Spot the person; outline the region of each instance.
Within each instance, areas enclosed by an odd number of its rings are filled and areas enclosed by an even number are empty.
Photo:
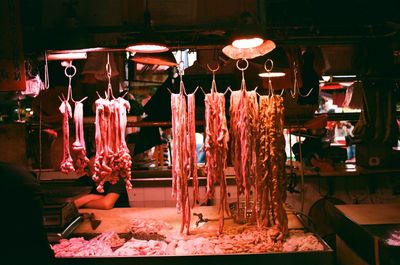
[[[349,162],[354,160],[356,151],[355,152],[356,147],[352,140],[354,136],[353,133],[354,126],[349,122],[345,121],[347,122],[344,122],[343,127],[345,134],[345,138],[347,154],[347,158]]]
[[[89,162],[88,170],[88,174],[84,175],[77,179],[76,185],[83,186],[91,186],[92,188],[91,192],[78,198],[74,200],[74,203],[77,208],[86,208],[101,209],[106,210],[111,209],[115,207],[130,207],[128,195],[125,184],[125,180],[120,177],[114,185],[109,182],[104,183],[104,193],[100,193],[96,190],[97,184],[92,178],[94,170],[94,163],[95,157],[93,156]]]
[[[53,264],[55,260],[54,253],[48,240],[43,220],[43,208],[42,193],[40,185],[32,172],[22,166],[18,166],[10,163],[0,162],[0,177],[2,181],[3,188],[0,199],[4,202],[2,208],[3,215],[1,219],[1,227],[3,227],[2,236],[4,243],[2,247],[2,264],[29,264],[33,262],[35,264]]]

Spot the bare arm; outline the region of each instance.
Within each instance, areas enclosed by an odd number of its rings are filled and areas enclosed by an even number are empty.
[[[91,194],[86,195],[89,197],[89,198],[85,199],[84,197],[79,198],[78,200],[82,198],[81,202],[77,202],[81,204],[80,208],[86,208],[101,209],[105,210],[112,209],[114,206],[120,195],[117,193],[112,192],[105,195]],[[89,195],[95,195],[93,196],[89,196]],[[75,203],[77,205],[76,200]]]
[[[87,194],[74,200],[74,203],[77,208],[82,208],[82,206],[89,202],[89,201],[96,200],[100,199],[104,197],[104,195],[96,194]]]

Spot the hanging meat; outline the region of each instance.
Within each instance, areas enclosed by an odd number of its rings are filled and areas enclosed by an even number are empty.
[[[186,234],[189,234],[190,222],[191,215],[189,198],[188,181],[190,176],[193,176],[193,172],[189,172],[195,168],[190,166],[190,157],[196,155],[191,153],[193,149],[189,144],[191,141],[192,136],[187,133],[189,132],[194,133],[188,120],[192,120],[194,115],[189,119],[186,103],[186,98],[182,92],[179,94],[171,94],[172,129],[172,143],[173,147],[172,158],[172,195],[176,200],[176,207],[178,212],[182,214],[182,220],[180,232],[183,233],[186,228]],[[190,99],[190,103],[194,105],[194,99]],[[183,91],[183,84],[181,81],[181,91]],[[194,111],[194,106],[189,107]]]
[[[258,128],[258,109],[257,96],[255,91],[246,91],[246,87],[244,81],[242,81],[242,89],[239,91],[233,91],[231,95],[230,119],[231,119],[230,125],[231,139],[232,161],[235,170],[237,190],[237,204],[238,210],[240,205],[240,195],[244,194],[245,200],[243,214],[242,218],[246,218],[245,214],[250,210],[251,206],[250,198],[251,192],[254,186],[256,176],[258,171],[257,164],[257,150]]]
[[[69,120],[72,116],[72,110],[68,100],[63,100],[59,108],[59,109],[63,116],[62,130],[63,132],[63,158],[60,167],[61,172],[66,173],[66,174],[75,171],[72,158],[70,153],[69,140]]]
[[[240,91],[232,91],[230,99],[230,131],[229,129],[231,139],[230,143],[231,161],[234,167],[236,184],[237,190],[237,200],[236,204],[238,208],[240,204],[240,194],[242,194],[245,188],[242,186],[243,180],[242,176],[240,173],[241,158],[240,139],[237,135],[238,130],[238,123],[236,119],[237,115],[235,114],[239,111],[238,107],[240,98]]]
[[[86,149],[84,136],[83,119],[83,106],[82,102],[75,102],[74,114],[75,134],[75,141],[72,145],[72,149],[76,155],[76,161],[75,159],[76,166],[76,170],[77,174],[81,174],[85,172],[85,168],[87,167],[89,160],[86,155]]]
[[[273,225],[280,233],[278,239],[282,240],[288,233],[288,221],[284,205],[286,197],[285,162],[285,142],[283,133],[284,117],[283,97],[276,95],[260,97],[259,121],[259,127],[260,145],[259,149],[260,173],[257,177],[256,185],[257,203],[256,202],[258,211],[257,220],[259,226],[269,226]]]
[[[94,167],[95,171],[94,175],[92,176],[93,180],[97,182],[97,190],[100,192],[104,192],[103,186],[105,182],[116,183],[121,176],[125,181],[127,190],[133,188],[130,182],[131,176],[131,159],[128,148],[125,141],[125,133],[127,122],[127,111],[129,111],[130,106],[129,102],[122,98],[119,98],[111,100],[100,98],[95,102],[96,110],[96,130],[95,134],[96,154]]]
[[[270,226],[271,222],[269,217],[270,211],[270,204],[269,189],[271,186],[271,176],[269,166],[269,142],[270,144],[269,135],[269,128],[268,124],[269,120],[269,116],[270,96],[260,96],[259,101],[259,154],[260,158],[259,159],[260,171],[256,181],[256,193],[257,195],[256,206],[259,210],[259,214],[257,216],[257,221],[258,225]]]
[[[114,129],[116,137],[115,145],[116,151],[116,156],[114,160],[115,165],[114,167],[119,169],[119,173],[120,177],[124,178],[127,188],[131,190],[132,186],[130,181],[131,177],[131,167],[132,163],[129,149],[125,140],[127,123],[127,114],[130,110],[130,102],[120,97],[114,100],[115,112],[115,125]]]
[[[219,184],[220,190],[219,215],[219,233],[222,233],[224,224],[224,215],[225,213],[229,215],[227,196],[227,186],[225,173],[229,138],[225,113],[225,99],[224,94],[215,92],[212,89],[212,92],[205,95],[205,121],[206,119],[205,145],[206,163],[205,167],[207,178],[207,199],[210,199],[214,197],[215,190],[214,188],[216,184]]]
[[[195,94],[193,93],[188,95],[188,120],[187,118],[188,124],[188,143],[187,148],[188,146],[189,160],[189,179],[192,179],[193,193],[193,208],[195,205],[195,203],[199,201],[198,181],[197,166],[196,140],[195,114]]]

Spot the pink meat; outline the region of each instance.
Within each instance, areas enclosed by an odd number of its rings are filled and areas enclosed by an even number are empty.
[[[225,113],[225,96],[221,93],[213,93],[206,94],[205,98],[206,114],[205,118],[206,122],[206,136],[205,141],[206,163],[205,170],[206,168],[207,182],[207,199],[213,198],[215,191],[214,186],[218,183],[220,187],[219,221],[219,233],[222,233],[224,224],[224,215],[225,213],[229,215],[227,198],[226,181],[225,174],[227,155],[229,137],[228,132]]]
[[[76,155],[76,171],[79,175],[80,174],[84,173],[86,167],[87,167],[89,160],[86,155],[86,149],[84,136],[83,119],[83,104],[80,102],[76,102],[75,105],[74,113],[75,135],[76,139],[72,146],[72,148]]]
[[[130,181],[131,177],[131,157],[125,139],[125,135],[127,123],[127,110],[129,111],[130,107],[129,102],[121,98],[110,100],[100,98],[95,102],[96,108],[96,131],[95,135],[96,139],[96,148],[95,171],[93,178],[98,184],[97,190],[103,193],[103,186],[105,182],[116,183],[121,176],[125,181],[127,189],[133,188]]]
[[[197,187],[198,183],[197,176],[197,162],[195,140],[195,99],[193,94],[188,96],[188,107],[186,104],[186,99],[182,92],[181,94],[171,94],[172,129],[172,144],[173,148],[172,157],[172,195],[176,200],[176,207],[178,212],[182,214],[182,219],[180,232],[183,233],[185,229],[187,234],[189,233],[191,214],[188,184],[190,178],[192,178],[194,189],[194,198],[196,198]]]
[[[188,142],[189,140],[188,147],[188,151],[190,155],[189,158],[189,179],[192,178],[193,192],[193,207],[199,199],[198,185],[197,164],[196,142],[196,138],[195,133],[196,135],[195,120],[195,94],[189,94],[188,97]]]
[[[246,87],[244,82],[242,82],[242,89],[239,91],[233,91],[230,98],[231,105],[230,110],[231,126],[230,130],[232,139],[231,142],[231,154],[236,176],[237,194],[237,206],[239,209],[240,203],[240,196],[244,195],[245,199],[244,210],[242,211],[243,215],[237,217],[246,219],[245,213],[246,214],[250,206],[250,197],[252,189],[254,189],[255,181],[258,171],[257,141],[258,137],[258,106],[256,93],[254,91],[250,92],[246,92]]]
[[[61,163],[60,168],[61,172],[66,173],[66,174],[75,171],[72,158],[70,154],[69,145],[69,124],[68,120],[72,117],[72,112],[71,107],[67,100],[63,100],[59,108],[60,111],[63,115],[63,121],[62,125],[63,133],[63,159]]]

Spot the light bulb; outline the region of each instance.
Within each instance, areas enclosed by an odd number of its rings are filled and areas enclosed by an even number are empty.
[[[254,48],[260,46],[265,41],[261,38],[257,37],[253,38],[250,38],[246,39],[246,38],[234,40],[232,43],[232,46],[236,48]]]

